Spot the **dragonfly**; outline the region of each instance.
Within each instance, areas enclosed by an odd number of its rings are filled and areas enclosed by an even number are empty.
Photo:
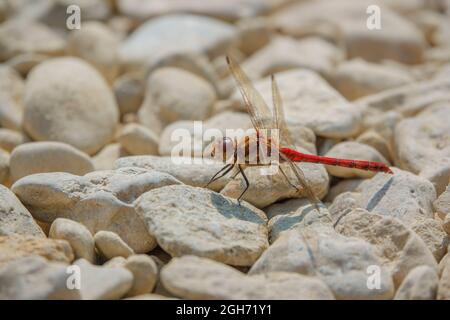
[[[214,142],[208,152],[210,157],[214,158],[220,155],[222,161],[228,161],[226,165],[211,178],[207,185],[225,176],[233,169],[237,169],[232,179],[241,174],[245,183],[245,188],[237,199],[238,204],[250,187],[250,183],[243,169],[250,166],[261,166],[274,165],[264,160],[271,159],[274,154],[278,156],[278,168],[287,183],[298,191],[303,193],[314,206],[318,209],[321,202],[312,189],[306,178],[304,173],[297,163],[305,162],[359,169],[363,170],[393,174],[392,170],[384,163],[372,161],[335,158],[303,153],[296,150],[285,120],[280,92],[274,75],[271,75],[273,108],[273,113],[269,108],[259,92],[255,88],[249,78],[236,61],[227,55],[226,59],[229,69],[236,82],[243,99],[254,129],[254,134],[244,136],[238,140],[237,138],[224,137]],[[289,178],[282,168],[281,163],[286,163],[293,173],[294,182]],[[254,145],[258,150],[263,149],[265,153],[258,152],[251,158],[250,151]],[[278,139],[267,133],[276,130]]]

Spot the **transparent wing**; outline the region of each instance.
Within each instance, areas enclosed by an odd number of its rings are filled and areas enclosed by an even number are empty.
[[[259,93],[254,87],[251,81],[239,65],[231,58],[227,56],[227,61],[229,68],[237,83],[239,89],[243,97],[247,110],[249,114],[254,127],[258,130],[261,129],[269,129],[274,128],[276,124],[274,122],[272,114],[269,108],[262,97]]]
[[[276,80],[275,79],[274,75],[271,76],[272,84],[272,94],[274,110],[275,128],[279,130],[280,140],[280,146],[287,147],[294,147],[294,143],[288,128],[285,121],[284,111],[281,97]]]
[[[285,155],[283,153],[279,152],[281,158],[289,165],[295,176],[298,183],[298,185],[302,187],[304,191],[306,196],[309,200],[316,208],[320,213],[320,211],[319,207],[321,203],[320,199],[315,195],[308,182],[302,170],[293,162]]]

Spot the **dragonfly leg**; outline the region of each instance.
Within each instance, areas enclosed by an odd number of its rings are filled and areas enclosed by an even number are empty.
[[[242,165],[238,165],[239,173],[243,176],[246,186],[244,190],[237,199],[239,205],[241,205],[241,199],[248,189],[250,185],[248,179],[245,174],[241,166]]]
[[[216,173],[205,186],[205,188],[207,187],[213,182],[221,178],[227,174],[234,166],[234,164],[227,164]]]
[[[300,192],[300,189],[291,182],[290,179],[289,179],[284,171],[280,165],[279,168],[279,169],[286,180],[291,186],[297,190],[297,192]]]

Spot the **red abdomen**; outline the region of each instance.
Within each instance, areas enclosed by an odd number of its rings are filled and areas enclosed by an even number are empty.
[[[338,166],[350,168],[355,168],[368,171],[383,172],[393,174],[392,170],[385,164],[380,162],[346,159],[342,159],[330,157],[319,156],[307,154],[302,153],[289,148],[280,148],[280,151],[285,155],[292,161],[297,162],[304,162],[317,163],[334,166]]]

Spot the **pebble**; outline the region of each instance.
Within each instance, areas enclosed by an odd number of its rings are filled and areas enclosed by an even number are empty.
[[[382,27],[374,31],[366,26],[370,20],[365,10],[374,2],[366,1],[357,1],[347,0],[335,1],[331,4],[325,0],[310,2],[301,2],[285,8],[279,11],[273,16],[274,26],[285,34],[297,37],[309,32],[320,33],[346,45],[348,58],[360,57],[368,61],[378,62],[382,60],[394,60],[408,64],[422,63],[425,46],[425,40],[419,29],[411,22],[399,15],[394,13],[389,7],[376,3],[382,13]]]
[[[276,202],[283,199],[301,197],[306,196],[305,191],[300,188],[300,192],[287,182],[280,170],[276,171],[275,175],[265,175],[260,172],[261,168],[255,167],[250,167],[244,170],[249,181],[250,185],[247,191],[244,195],[242,199],[250,203],[259,208],[263,208]],[[324,166],[315,164],[305,163],[299,163],[298,166],[304,173],[309,185],[318,198],[323,198],[327,193],[329,185],[329,177]],[[221,194],[229,197],[236,198],[243,192],[246,185],[243,177],[240,175],[232,180],[222,189]],[[281,166],[289,179],[296,184],[295,175],[288,165],[282,164]],[[262,193],[265,197],[260,197]]]
[[[36,174],[22,178],[12,186],[12,190],[29,209],[33,216],[40,221],[51,222],[58,218],[65,218],[77,221],[86,226],[92,235],[101,230],[116,232],[136,253],[145,253],[154,248],[156,244],[154,238],[149,234],[145,226],[136,214],[133,203],[140,195],[154,188],[172,184],[180,184],[178,180],[167,174],[153,170],[148,170],[137,168],[123,168],[118,170],[98,171],[82,176],[77,176],[66,173],[50,173]]]
[[[440,278],[438,287],[437,298],[439,300],[449,300],[450,298],[450,259],[445,259],[444,257],[443,261],[442,270],[440,274]]]
[[[119,48],[120,44],[119,40],[113,32],[105,25],[99,22],[93,21],[89,21],[84,23],[82,28],[78,30],[72,30],[69,34],[67,42],[67,54],[78,57],[88,62],[96,68],[104,77],[108,83],[113,83],[119,72]]]
[[[113,143],[107,145],[103,148],[95,155],[91,158],[96,171],[106,170],[110,170],[114,169],[114,165],[116,160],[127,155],[127,153],[122,147],[119,143]]]
[[[315,0],[311,1],[276,0],[186,1],[142,0],[0,1],[0,299],[121,299],[144,300],[192,299],[392,299],[399,300],[450,299],[450,196],[450,128],[447,120],[450,116],[450,0],[426,1]],[[277,80],[292,141],[288,147],[309,154],[386,163],[394,171],[393,175],[311,163],[297,163],[320,203],[316,209],[305,196],[305,188],[293,189],[279,172],[269,176],[258,167],[244,167],[250,186],[240,204],[236,201],[246,184],[236,168],[210,185],[206,185],[225,164],[208,158],[216,136],[234,136],[227,130],[253,128],[245,102],[228,67],[226,55],[240,63],[269,108],[273,110],[271,75]],[[71,23],[78,21],[67,5],[77,5],[81,11],[81,29]],[[67,290],[78,282],[72,275],[81,268],[81,289]],[[377,29],[377,8],[381,16],[381,29]],[[281,164],[293,182],[292,170]]]
[[[331,76],[331,81],[334,87],[347,99],[352,100],[379,92],[411,83],[414,79],[406,72],[400,70],[396,70],[391,67],[368,62],[361,59],[354,59],[348,61],[342,62],[336,69]]]
[[[396,300],[434,300],[436,297],[439,279],[435,269],[425,265],[421,266],[418,266],[411,270],[405,278],[400,286],[397,291],[394,298]]]
[[[22,53],[38,53],[54,55],[62,54],[65,46],[65,40],[51,29],[43,24],[36,22],[29,21],[18,19],[11,19],[4,23],[0,27],[0,47],[2,48],[0,51],[0,59],[5,60]]]
[[[179,258],[175,258],[161,271],[161,279],[165,288],[178,297],[185,299],[219,299],[248,300],[257,299],[262,300],[266,299],[329,300],[334,300],[334,297],[327,285],[315,277],[286,272],[273,272],[262,275],[247,275],[229,266],[204,258],[188,255]]]
[[[255,16],[256,15],[267,13],[281,5],[288,2],[287,0],[279,0],[275,1],[269,0],[261,0],[257,2],[249,1],[237,1],[209,2],[197,1],[167,2],[163,0],[157,0],[151,3],[133,0],[118,0],[117,3],[118,8],[121,13],[139,20],[145,20],[154,16],[180,12],[187,12],[200,14],[227,21],[232,21]]]
[[[242,67],[248,74],[251,78],[256,80],[277,72],[285,71],[290,69],[303,68],[312,70],[324,76],[330,75],[337,62],[343,58],[342,52],[334,45],[318,37],[310,37],[298,40],[283,36],[278,36],[273,38],[269,44],[263,47],[246,60]]]
[[[356,134],[360,128],[361,113],[360,108],[356,108],[351,104],[334,89],[322,78],[314,72],[306,69],[293,69],[286,71],[277,73],[276,78],[283,102],[286,118],[288,124],[300,124],[313,130],[315,134],[322,137],[335,138],[343,138],[352,136]],[[269,78],[265,78],[254,83],[256,88],[260,93],[268,104],[272,99],[271,83]],[[241,100],[241,96],[236,90],[232,98]]]
[[[426,81],[419,81],[414,83],[391,89],[357,99],[353,102],[358,108],[363,109],[368,107],[384,112],[395,111],[404,116],[412,116],[425,109],[434,103],[447,100],[450,98],[449,90],[450,86],[450,82],[448,78],[437,78]]]
[[[446,188],[444,192],[434,201],[433,205],[434,209],[437,213],[440,218],[443,219],[447,216],[450,216],[450,183]]]
[[[91,264],[86,259],[80,259],[74,262],[74,265],[80,267],[81,283],[80,293],[83,300],[109,300],[120,299],[129,291],[132,286],[133,280],[133,274],[125,268],[113,267],[115,268],[109,267],[98,266]]]
[[[0,236],[0,266],[6,265],[20,258],[32,255],[38,255],[50,261],[65,263],[73,262],[74,256],[71,246],[67,241],[63,240],[48,239],[44,237],[37,237],[26,235],[16,235]]]
[[[389,162],[375,149],[365,144],[352,141],[347,141],[336,144],[324,156],[346,159],[364,160],[381,162],[389,165]],[[344,178],[368,178],[372,177],[377,173],[353,168],[345,168],[337,166],[326,166],[327,171],[334,176]]]
[[[96,257],[95,247],[94,243],[94,239],[89,231],[86,227],[79,223],[75,221],[63,218],[58,218],[52,222],[49,232],[49,238],[66,240],[72,248],[74,253],[75,259],[83,258],[92,263],[95,263]]]
[[[343,236],[335,232],[330,226],[317,223],[307,228],[296,229],[284,232],[277,239],[261,256],[250,269],[249,274],[265,274],[271,272],[294,272],[306,275],[319,277],[326,283],[337,299],[390,299],[394,293],[394,287],[391,276],[384,267],[381,267],[381,261],[377,254],[374,246],[362,240]],[[367,269],[373,265],[380,266],[380,290],[370,290],[367,285]]]
[[[67,271],[67,265],[59,263],[51,263],[41,257],[32,255],[18,259],[10,263],[0,270],[0,300],[78,300],[81,298],[79,290],[75,290],[69,289],[67,285],[70,275]]]
[[[433,211],[432,204],[436,197],[436,193],[433,185],[428,181],[409,172],[393,168],[394,175],[379,173],[372,178],[365,181],[355,190],[360,193],[360,197],[358,201],[358,207],[366,209],[372,213],[376,213],[381,215],[394,217],[409,226],[415,223],[418,219],[425,218],[433,218]]]
[[[434,256],[437,262],[439,262],[447,252],[447,248],[450,244],[450,238],[444,230],[442,221],[436,219],[429,218],[418,220],[415,224],[411,226],[411,229],[418,234],[425,243]]]
[[[44,232],[42,230],[37,224],[30,213],[13,193],[6,187],[0,184],[0,236],[19,235],[27,235],[36,237],[45,238]]]
[[[101,255],[107,260],[120,256],[126,258],[134,254],[133,250],[120,238],[120,236],[113,232],[107,231],[99,231],[94,235],[95,246]]]
[[[158,154],[159,139],[157,135],[152,131],[146,127],[139,124],[131,123],[124,126],[121,130],[117,140],[125,151],[131,155],[154,155]]]
[[[89,154],[94,154],[113,138],[118,120],[119,112],[112,92],[100,74],[86,62],[77,58],[67,57],[48,60],[34,68],[27,78],[25,93],[24,129],[35,140],[53,140],[67,143]]]
[[[216,99],[216,94],[213,86],[199,76],[181,69],[170,67],[166,67],[155,70],[148,79],[148,90],[145,95],[150,95],[153,105],[160,119],[166,123],[169,123],[180,120],[205,120],[210,114],[214,103]]]
[[[147,255],[141,254],[139,255],[131,255],[126,259],[122,257],[118,256],[108,261],[104,266],[117,267],[123,267],[127,269],[133,273],[133,284],[131,288],[126,295],[128,297],[134,297],[142,295],[150,294],[154,289],[158,279],[158,274],[159,272],[158,267],[153,258]]]
[[[11,152],[13,149],[27,141],[27,139],[24,134],[20,133],[20,132],[5,128],[0,128],[0,148],[6,151]]]
[[[189,158],[175,157],[142,156],[133,156],[120,158],[115,163],[115,168],[120,169],[120,168],[135,167],[163,172],[172,176],[185,184],[196,187],[204,187],[210,180],[224,165],[221,163],[214,163],[205,166],[203,163],[196,163]],[[209,188],[215,191],[219,191],[224,187],[228,180],[226,177],[218,180],[210,185]]]
[[[327,202],[331,202],[332,203],[336,197],[347,192],[353,192],[365,179],[356,178],[354,179],[343,179],[341,180],[331,187],[325,199],[323,199]]]
[[[2,64],[0,67],[0,95],[2,96],[6,95],[10,97],[17,102],[22,102],[22,96],[24,92],[24,88],[25,86],[24,81],[21,76],[17,71],[10,67],[6,65]]]
[[[136,210],[145,223],[150,234],[154,235],[158,243],[163,249],[174,257],[190,254],[210,258],[225,263],[238,266],[250,266],[268,246],[267,237],[266,217],[263,212],[248,204],[238,205],[236,201],[205,189],[181,185],[159,188],[146,193],[140,197],[136,203]]]
[[[133,69],[142,65],[154,63],[174,54],[185,53],[199,53],[218,54],[226,51],[236,39],[237,32],[235,27],[227,23],[212,18],[189,14],[170,14],[149,20],[141,25],[122,42],[120,49],[121,62],[127,67]],[[207,35],[203,30],[208,30]],[[179,36],[183,33],[183,37]]]
[[[138,73],[127,73],[117,78],[114,83],[113,88],[115,96],[121,115],[137,112],[141,106],[144,99],[145,87],[141,78]]]
[[[0,150],[0,184],[4,184],[5,183],[9,180],[10,174],[10,157],[9,153],[1,149]]]
[[[450,101],[433,105],[428,108],[415,117],[405,119],[398,123],[395,130],[395,153],[397,166],[403,169],[417,174],[421,171],[428,165],[439,165],[440,158],[450,158],[450,124],[446,121],[441,120],[450,117]],[[448,169],[447,175],[447,183],[450,178],[450,169]],[[450,163],[446,166],[450,167]]]
[[[373,148],[381,154],[387,161],[392,162],[393,157],[393,153],[391,145],[383,136],[374,130],[368,130],[363,133],[357,137],[356,142],[358,142],[369,146]]]
[[[41,142],[31,142],[20,145],[11,152],[10,165],[11,178],[13,183],[23,177],[37,173],[54,172],[66,172],[78,175],[83,175],[89,172],[94,171],[94,167],[90,157],[85,153],[68,144],[60,142],[43,141]]]
[[[392,275],[396,288],[400,285],[411,270],[420,265],[425,265],[437,271],[437,262],[433,255],[424,242],[416,233],[398,220],[392,217],[385,217],[381,215],[361,209],[356,209],[342,216],[336,224],[336,231],[348,237],[355,237],[372,244],[377,249],[376,251],[382,262]]]

